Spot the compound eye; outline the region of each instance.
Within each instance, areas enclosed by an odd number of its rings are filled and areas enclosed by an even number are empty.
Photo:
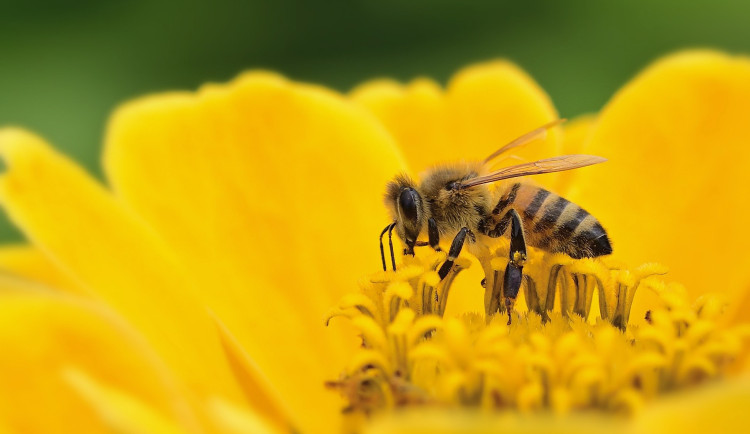
[[[405,218],[415,222],[417,221],[419,194],[412,188],[405,188],[401,193],[399,199],[399,206],[401,210],[402,214]]]

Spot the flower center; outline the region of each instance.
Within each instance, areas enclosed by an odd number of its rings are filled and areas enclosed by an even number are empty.
[[[368,414],[406,406],[464,406],[492,410],[515,409],[525,412],[549,410],[559,413],[591,409],[616,413],[631,414],[652,398],[669,391],[689,387],[723,375],[732,359],[743,349],[743,338],[749,333],[745,327],[723,328],[716,322],[724,306],[715,297],[704,296],[691,306],[681,285],[664,283],[657,277],[666,270],[658,264],[646,264],[632,270],[616,267],[602,259],[572,259],[565,255],[531,249],[524,270],[523,295],[511,313],[506,310],[501,289],[509,248],[503,245],[489,258],[479,258],[485,271],[485,314],[470,313],[448,318],[444,314],[455,277],[471,263],[460,257],[447,277],[441,281],[436,271],[446,256],[438,252],[426,258],[406,257],[398,272],[380,272],[362,283],[360,292],[346,295],[328,317],[346,316],[361,333],[362,344],[339,380],[327,382],[327,387],[338,390],[348,403],[344,411]],[[636,290],[655,291],[660,302],[650,309],[643,324],[627,325]]]

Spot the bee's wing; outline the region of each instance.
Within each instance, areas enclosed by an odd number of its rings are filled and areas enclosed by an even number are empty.
[[[512,149],[526,144],[538,138],[542,138],[546,137],[547,131],[552,128],[566,121],[566,119],[557,119],[522,135],[503,146],[497,150],[485,159],[483,163],[487,163],[498,156]]]
[[[570,170],[595,164],[601,163],[607,161],[606,158],[596,156],[577,154],[549,158],[528,163],[507,167],[480,177],[474,178],[461,182],[461,188],[466,188],[510,178]]]

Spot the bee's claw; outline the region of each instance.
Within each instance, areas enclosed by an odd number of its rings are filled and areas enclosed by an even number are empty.
[[[508,320],[507,325],[511,325],[512,321],[512,313],[515,300],[515,299],[509,297],[505,297],[505,306],[508,316]]]

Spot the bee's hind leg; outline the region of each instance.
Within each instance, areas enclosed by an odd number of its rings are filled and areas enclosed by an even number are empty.
[[[468,233],[473,239],[473,236],[467,227],[463,227],[458,233],[454,239],[449,250],[447,260],[443,264],[439,270],[438,273],[441,280],[447,276],[454,264],[455,259],[458,257],[462,249],[465,239]]]
[[[505,270],[503,286],[503,294],[505,302],[505,306],[508,313],[508,325],[511,325],[511,315],[512,309],[521,286],[523,275],[522,270],[527,257],[526,244],[521,219],[517,212],[513,209],[509,210],[511,231],[510,232],[510,242],[509,261]]]

